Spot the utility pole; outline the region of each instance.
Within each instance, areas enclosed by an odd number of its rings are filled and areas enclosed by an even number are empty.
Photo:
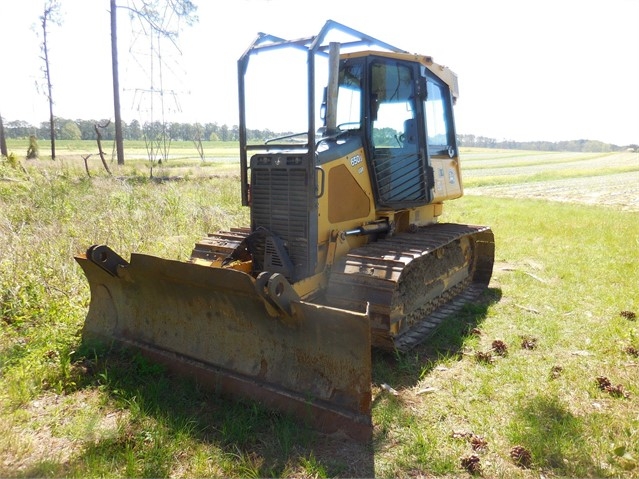
[[[116,18],[117,12],[116,0],[110,0],[111,37],[112,61],[113,88],[114,106],[114,112],[115,136],[117,160],[118,165],[124,165],[124,153],[121,115],[120,98],[118,60],[117,37],[117,22]]]

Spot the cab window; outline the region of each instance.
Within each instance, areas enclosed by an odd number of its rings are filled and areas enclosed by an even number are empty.
[[[452,113],[450,110],[450,93],[447,85],[439,80],[429,75],[427,78],[427,98],[424,105],[426,120],[427,139],[429,148],[430,155],[447,154],[450,149],[455,147],[454,132],[452,126]]]

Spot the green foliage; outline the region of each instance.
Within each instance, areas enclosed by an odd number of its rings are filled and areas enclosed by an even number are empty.
[[[308,457],[302,457],[300,460],[301,465],[306,473],[307,477],[320,478],[325,478],[329,477],[324,465],[316,459],[312,452]]]
[[[235,142],[239,140],[239,129],[237,125],[219,125],[215,123],[197,124],[172,122],[164,124],[160,122],[148,122],[141,125],[138,120],[133,120],[129,123],[123,122],[122,127],[124,140],[139,141],[144,141],[144,132],[166,131],[168,135],[167,139],[171,141],[191,141],[196,138],[206,139],[213,141]],[[95,124],[106,125],[102,132],[102,141],[113,141],[115,137],[115,124],[104,119],[76,120],[67,119],[58,117],[56,123],[60,125],[66,125],[73,133],[74,139],[76,131],[72,125],[76,125],[80,132],[82,140],[95,140],[97,136],[95,130]],[[5,133],[8,140],[26,138],[32,134],[39,138],[50,138],[49,122],[42,122],[38,128],[24,121],[17,120],[9,122],[5,125]],[[249,141],[262,141],[266,139],[293,133],[289,132],[276,133],[267,129],[263,130],[249,129],[246,136]],[[64,134],[61,128],[57,128],[56,133],[58,137]]]
[[[3,162],[7,162],[5,163],[10,167],[17,170],[20,165],[20,162],[17,156],[14,152],[9,152],[8,156],[3,158]]]
[[[66,121],[63,125],[60,131],[59,139],[64,140],[82,140],[82,135],[80,129],[76,123],[71,121]]]
[[[26,155],[27,159],[37,159],[39,156],[39,149],[37,141],[37,139],[34,135],[30,135],[29,138],[29,144]]]

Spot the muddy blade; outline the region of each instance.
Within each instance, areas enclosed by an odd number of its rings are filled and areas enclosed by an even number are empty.
[[[371,437],[371,364],[370,331],[367,315],[301,302],[292,303],[293,314],[287,318],[272,315],[256,292],[252,278],[239,271],[214,268],[133,253],[130,264],[120,264],[116,275],[83,256],[76,257],[90,284],[91,302],[83,333],[85,338],[95,337],[115,340],[140,350],[174,370],[194,376],[203,384],[221,393],[257,400],[267,406],[295,415],[314,427],[326,432],[342,431],[357,439],[366,440]]]

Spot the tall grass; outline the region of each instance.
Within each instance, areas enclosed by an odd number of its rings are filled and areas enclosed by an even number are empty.
[[[92,353],[80,343],[79,333],[89,300],[87,283],[72,256],[93,243],[106,243],[125,257],[133,251],[186,260],[195,241],[209,231],[248,224],[248,211],[239,206],[239,182],[235,176],[194,175],[188,180],[157,182],[137,163],[116,171],[114,176],[87,177],[80,163],[25,163],[26,171],[1,163],[0,169],[0,477],[66,476],[213,477],[457,476],[466,474],[460,460],[477,453],[484,477],[639,477],[639,358],[639,322],[627,313],[639,311],[639,214],[606,208],[537,201],[467,197],[446,205],[444,220],[493,226],[498,254],[491,286],[481,301],[454,318],[428,342],[406,355],[376,356],[374,366],[373,444],[359,445],[341,438],[323,436],[299,426],[295,421],[250,403],[229,401],[204,392],[197,385],[168,375],[163,369],[134,354]],[[518,444],[532,455],[528,467],[517,466],[509,453]],[[601,390],[597,378],[604,375],[620,390]],[[495,339],[508,345],[502,357],[492,349]],[[482,437],[487,446],[474,451],[472,437]],[[378,387],[385,382],[400,392],[395,396]]]

